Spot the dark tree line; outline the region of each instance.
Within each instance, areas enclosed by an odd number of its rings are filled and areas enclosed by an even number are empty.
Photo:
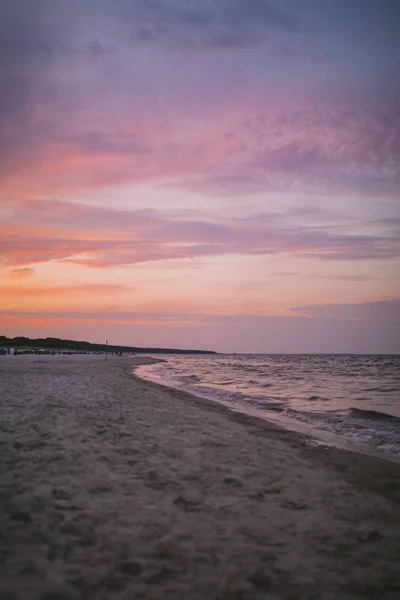
[[[9,338],[5,336],[0,336],[0,347],[27,348],[40,348],[54,350],[74,350],[94,352],[105,352],[107,349],[109,352],[126,353],[159,353],[190,354],[214,354],[214,352],[201,350],[189,350],[158,348],[146,348],[100,344],[95,344],[84,341],[78,341],[55,338],[41,338],[33,339],[26,337],[18,336],[20,337]]]

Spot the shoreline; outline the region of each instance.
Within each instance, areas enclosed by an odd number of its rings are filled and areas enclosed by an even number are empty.
[[[164,362],[163,359],[151,358],[151,362],[147,362],[142,365],[138,365],[134,370],[134,376],[143,381],[159,386],[164,389],[177,391],[199,400],[214,403],[229,412],[242,414],[254,419],[263,421],[275,426],[299,435],[306,439],[310,445],[332,448],[385,460],[400,465],[400,455],[375,449],[365,444],[353,442],[344,436],[321,429],[316,428],[309,424],[286,417],[278,416],[266,411],[260,411],[248,409],[238,409],[222,402],[202,396],[193,392],[169,385],[160,379],[156,380],[135,373],[143,366]]]
[[[311,457],[317,458],[337,468],[352,473],[353,470],[351,464],[354,460],[356,468],[367,468],[372,473],[379,473],[383,469],[391,472],[393,467],[397,471],[400,479],[400,461],[395,457],[361,450],[355,447],[349,448],[332,444],[319,444],[318,438],[310,434],[285,427],[281,424],[254,414],[233,409],[226,405],[204,397],[138,376],[135,372],[141,365],[137,365],[130,374],[135,379],[146,384],[163,393],[168,393],[175,398],[209,409],[234,420],[246,426],[254,427],[260,430],[273,435],[278,439],[285,441],[295,449],[299,450]],[[400,487],[394,498],[400,502]],[[147,362],[142,364],[155,364],[160,359],[151,359],[151,363]],[[374,485],[368,489],[380,490],[379,484],[375,489]]]
[[[334,448],[314,447],[303,436],[257,418],[232,411],[215,402],[139,378],[132,369],[149,361],[147,357],[81,360],[71,357],[56,360],[39,357],[35,360],[0,360],[0,533],[0,596],[14,600],[164,600],[246,600],[283,599],[360,600],[365,597],[394,598],[399,591],[398,552],[400,545],[400,467],[394,462]]]

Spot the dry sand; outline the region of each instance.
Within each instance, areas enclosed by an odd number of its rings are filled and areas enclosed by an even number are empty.
[[[31,358],[19,356],[0,358],[0,600],[149,599],[197,600],[349,599],[362,598],[391,600],[400,599],[400,543],[399,526],[400,466],[388,461],[339,450],[312,447],[305,437],[250,417],[230,412],[221,406],[132,377],[132,364],[143,362],[140,358],[101,360],[66,357]]]

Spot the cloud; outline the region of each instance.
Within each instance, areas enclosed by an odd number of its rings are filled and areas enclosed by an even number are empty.
[[[87,189],[142,182],[156,182],[209,195],[241,196],[255,193],[280,191],[329,194],[344,193],[395,196],[400,192],[400,112],[396,109],[377,111],[326,109],[308,109],[293,111],[241,111],[237,114],[216,110],[217,127],[212,119],[206,119],[203,127],[197,127],[189,117],[164,115],[162,107],[156,114],[157,123],[151,120],[150,114],[145,115],[139,124],[128,123],[126,128],[105,122],[103,130],[86,128],[75,133],[45,129],[32,138],[37,146],[37,154],[27,144],[18,156],[24,177],[15,177],[10,185],[18,192],[21,186],[38,194],[78,192]],[[39,162],[30,173],[26,165],[31,160]],[[186,127],[192,130],[191,136],[186,134]]]
[[[73,137],[70,142],[86,153],[93,154],[101,153],[109,156],[116,155],[145,155],[150,153],[150,150],[140,138],[139,136],[133,133],[129,134],[104,134],[94,131],[90,131]]]
[[[178,268],[180,259],[198,259],[199,277],[213,275],[217,264],[235,264],[235,260],[200,260],[204,257],[276,256],[277,260],[244,259],[242,263],[282,263],[273,270],[291,270],[290,261],[304,275],[303,266],[327,274],[343,271],[341,298],[368,288],[368,282],[353,287],[345,281],[363,281],[360,275],[351,277],[345,261],[363,261],[362,273],[374,275],[374,266],[381,268],[386,292],[400,252],[396,204],[400,189],[400,129],[398,61],[399,40],[391,33],[399,19],[391,1],[339,1],[327,7],[325,3],[267,0],[45,0],[5,0],[0,3],[0,134],[1,220],[0,260],[11,284],[28,287],[30,266],[51,261],[69,263],[62,269],[77,277],[83,272],[73,264],[97,268],[159,262],[151,272],[170,266]],[[309,201],[316,206],[334,208],[331,215],[302,212],[292,207]],[[169,210],[168,206],[193,205],[197,200],[202,209],[191,215]],[[148,199],[160,210],[136,210]],[[108,208],[84,204],[88,202],[109,202]],[[281,199],[285,207],[280,215],[276,207]],[[52,264],[36,272],[52,272]],[[328,261],[341,261],[335,268]]]
[[[86,51],[89,56],[95,60],[99,59],[104,56],[115,51],[116,50],[115,46],[109,46],[105,47],[97,41],[90,41],[87,46]]]
[[[400,323],[400,298],[394,298],[394,299],[370,302],[354,303],[345,303],[318,305],[295,307],[293,310],[300,315],[316,318],[324,318],[347,320],[368,320]]]
[[[196,314],[186,315],[181,313],[165,312],[120,311],[118,310],[108,311],[103,308],[99,309],[93,308],[93,310],[88,311],[76,310],[55,310],[43,312],[37,311],[0,310],[0,315],[10,317],[23,317],[27,319],[39,319],[44,321],[48,319],[70,320],[90,322],[92,321],[99,322],[141,323],[144,324],[151,322],[162,322],[174,324],[178,322],[185,323],[202,323],[207,322],[209,318]]]
[[[200,312],[166,311],[109,310],[96,307],[89,311],[85,310],[66,310],[62,308],[45,314],[41,311],[1,310],[0,315],[16,316],[24,314],[28,318],[52,318],[86,320],[108,320],[116,322],[174,322],[178,321],[213,325],[238,325],[245,324],[252,326],[273,321],[291,324],[312,320],[367,320],[383,322],[400,322],[400,297],[389,300],[370,302],[344,303],[321,305],[309,305],[294,307],[291,315],[279,316],[264,314],[253,315],[244,313],[240,314],[205,314]],[[61,295],[63,289],[69,290],[68,293],[81,292],[96,291],[107,293],[114,291],[114,286],[91,285],[87,286],[65,286],[55,287]]]
[[[319,275],[319,279],[330,281],[343,282],[357,282],[370,281],[375,278],[380,278],[378,277],[374,277],[371,275],[368,276],[364,275],[359,275],[355,274],[351,275],[341,274],[336,275]],[[311,274],[309,277],[313,278],[316,276]]]
[[[400,322],[400,298],[392,298],[394,299],[371,302],[362,302],[298,306],[293,308],[291,315],[279,316],[264,314],[254,315],[244,314],[215,314],[211,315],[197,312],[156,311],[114,310],[110,311],[94,307],[91,311],[79,310],[53,310],[50,314],[43,315],[41,311],[23,312],[28,317],[54,317],[83,320],[90,319],[112,319],[116,321],[176,321],[180,320],[208,324],[239,324],[244,323],[256,325],[264,321],[273,320],[284,322],[297,322],[311,319],[331,319],[335,320],[360,319]],[[53,287],[61,294],[64,289],[71,291],[68,293],[83,292],[90,290],[107,293],[115,291],[115,285],[93,285]],[[15,316],[21,315],[21,311],[3,311],[0,313]]]
[[[23,267],[21,268],[12,269],[5,277],[7,280],[14,281],[19,281],[26,280],[32,278],[35,274],[35,270],[31,268]]]
[[[51,284],[44,282],[37,281],[29,284],[23,283],[13,283],[17,280],[11,280],[11,283],[6,282],[2,287],[1,302],[6,304],[11,300],[14,304],[28,299],[30,306],[38,300],[42,299],[44,304],[46,300],[50,299],[53,307],[60,301],[81,299],[82,300],[89,300],[94,298],[111,297],[125,293],[133,290],[133,287],[117,284],[58,284]]]
[[[14,158],[29,157],[40,136],[40,125],[35,118],[35,104],[43,93],[49,91],[48,72],[53,60],[52,41],[57,38],[58,28],[56,19],[50,26],[43,10],[51,6],[43,0],[33,3],[26,0],[17,0],[13,2],[0,2],[0,161],[1,167],[0,171],[4,172],[10,169]]]
[[[91,267],[108,267],[177,259],[227,255],[268,255],[280,253],[289,253],[298,257],[309,257],[322,261],[335,261],[383,259],[391,259],[399,256],[400,248],[396,232],[384,229],[380,234],[350,234],[346,228],[332,227],[332,220],[325,216],[325,224],[309,226],[310,215],[306,210],[302,220],[298,212],[260,213],[241,219],[226,217],[222,223],[206,213],[195,219],[154,210],[119,210],[63,201],[34,200],[11,207],[3,221],[3,240],[0,244],[0,254],[3,264],[10,266],[21,266],[54,260],[58,260]]]
[[[211,167],[203,172],[188,178],[182,185],[216,194],[223,192],[230,194],[256,193],[265,190],[307,191],[333,193],[348,191],[371,194],[397,194],[400,190],[400,111],[394,107],[382,112],[376,110],[334,109],[314,108],[267,114],[257,114],[236,123],[230,131],[220,132],[220,140],[226,139],[225,145],[217,140],[210,140],[209,146],[220,147],[220,155]]]
[[[345,47],[351,57],[347,61],[330,38],[326,43],[334,55],[328,67],[292,65],[281,56],[287,37],[299,56],[310,56],[324,46],[323,36],[305,33],[307,20],[316,21],[318,6],[299,12],[296,3],[259,0],[195,0],[189,3],[178,0],[104,0],[58,1],[40,0],[34,3],[23,0],[0,3],[0,170],[4,180],[13,176],[14,186],[24,186],[38,194],[59,193],[140,181],[175,180],[176,185],[194,187],[203,192],[240,194],[268,190],[347,190],[369,193],[399,193],[400,117],[397,98],[383,84],[395,82],[386,59],[390,48],[384,49],[383,68],[360,66],[358,45]],[[208,48],[211,53],[182,51],[185,44],[195,48]],[[365,60],[381,58],[377,48]],[[343,73],[347,64],[353,65],[346,80]],[[383,85],[377,85],[375,74],[382,73]],[[253,45],[262,41],[264,45],[256,50]],[[219,52],[222,46],[233,52]]]
[[[260,41],[272,30],[276,30],[291,34],[305,31],[298,16],[278,7],[277,3],[272,3],[265,0],[197,0],[189,4],[178,0],[143,0],[136,3],[122,15],[130,25],[130,40],[132,44],[159,43],[171,46],[232,48],[250,45]]]
[[[49,237],[31,237],[14,235],[10,235],[5,242],[0,243],[0,252],[1,262],[7,266],[19,266],[47,262],[54,260],[66,260],[73,261],[79,257],[93,257],[100,253],[107,253],[118,247],[118,243],[114,241],[103,240],[93,241],[82,239],[55,238]]]

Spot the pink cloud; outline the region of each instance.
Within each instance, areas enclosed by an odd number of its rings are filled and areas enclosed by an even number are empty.
[[[132,291],[133,287],[113,284],[79,284],[59,285],[36,282],[29,284],[8,284],[2,287],[2,300],[30,299],[30,300],[42,297],[63,298],[68,298],[80,296],[84,296],[88,299],[92,296],[108,296],[116,294],[120,294],[127,291]]]
[[[95,307],[91,310],[55,309],[45,314],[41,311],[1,310],[0,314],[9,317],[25,315],[26,318],[52,318],[90,321],[137,322],[185,322],[222,325],[236,325],[245,323],[254,325],[267,321],[274,321],[288,322],[303,321],[312,318],[316,320],[320,319],[347,320],[347,319],[400,322],[400,298],[393,298],[379,301],[296,306],[291,309],[291,314],[280,316],[265,314],[254,315],[230,313],[217,313],[212,315],[198,312],[176,310],[176,306],[171,310],[161,310],[162,303],[148,311],[120,310],[109,310]],[[99,291],[110,292],[113,286],[99,286]],[[96,290],[96,286],[81,286],[81,290],[90,289]],[[75,286],[70,286],[71,294]],[[62,286],[57,289],[62,293]]]
[[[150,108],[140,116],[140,124],[125,114],[118,116],[113,113],[103,116],[99,107],[94,107],[93,125],[89,130],[80,119],[67,131],[65,127],[38,136],[35,151],[27,156],[25,151],[16,157],[14,168],[3,174],[3,186],[14,191],[14,195],[58,195],[91,188],[108,187],[121,183],[162,182],[182,187],[194,188],[203,192],[239,194],[265,190],[344,190],[393,194],[399,191],[400,116],[396,110],[387,111],[332,108],[308,108],[285,110],[271,104],[263,110],[257,98],[250,102],[239,97],[231,100],[231,104],[215,107],[214,111],[195,121],[188,115],[164,110],[154,116]]]
[[[35,270],[32,268],[24,267],[20,267],[22,268],[16,268],[11,270],[6,276],[6,280],[11,281],[21,281],[26,280],[32,278],[35,274]]]
[[[345,227],[342,231],[336,225],[334,233],[325,218],[326,226],[308,226],[309,212],[262,213],[242,219],[226,218],[224,223],[212,221],[211,216],[199,214],[197,219],[169,215],[167,211],[119,210],[57,200],[53,201],[35,200],[8,207],[3,228],[4,234],[0,246],[4,264],[11,266],[21,266],[53,260],[59,260],[92,267],[107,267],[147,262],[221,255],[257,255],[283,253],[290,253],[300,257],[312,257],[322,260],[363,260],[389,258],[398,255],[400,251],[396,232],[386,228],[383,234],[349,234]]]

